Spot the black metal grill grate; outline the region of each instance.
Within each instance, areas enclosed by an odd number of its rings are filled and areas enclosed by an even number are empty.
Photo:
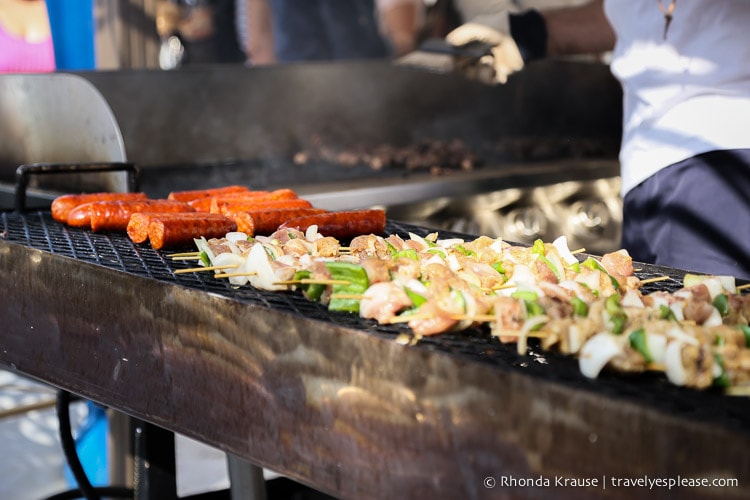
[[[223,295],[244,303],[259,305],[299,316],[335,324],[389,340],[409,331],[407,327],[399,325],[380,325],[352,314],[331,312],[319,304],[307,300],[298,292],[264,292],[248,286],[237,289],[232,288],[227,281],[213,278],[211,273],[173,274],[176,269],[193,267],[193,263],[169,259],[169,254],[153,250],[147,245],[135,245],[123,234],[98,234],[85,230],[67,227],[52,220],[49,212],[12,213],[2,212],[2,237],[5,241],[72,258],[78,261],[99,265],[141,277]],[[448,333],[423,339],[415,345],[403,348],[434,350],[490,364],[502,371],[514,370],[549,381],[573,386],[582,390],[592,391],[608,397],[623,398],[671,413],[716,423],[725,427],[750,432],[750,398],[733,398],[716,391],[697,391],[673,386],[664,377],[657,374],[627,376],[604,373],[597,380],[590,380],[581,375],[575,359],[552,352],[543,352],[531,341],[529,355],[517,355],[515,344],[502,344],[491,336],[487,328],[477,328],[461,332]],[[659,290],[676,291],[681,285],[681,271],[644,264],[639,266],[638,277],[644,279],[669,275],[670,280],[644,285],[645,293]],[[410,231],[425,236],[432,230],[389,220],[386,231],[403,235]],[[468,236],[440,231],[441,237]]]

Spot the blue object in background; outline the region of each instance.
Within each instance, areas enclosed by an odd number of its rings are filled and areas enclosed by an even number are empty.
[[[76,449],[82,466],[92,486],[107,486],[109,482],[107,460],[107,446],[108,424],[106,409],[90,401],[86,401],[88,413],[81,427],[76,431],[74,430]],[[71,488],[79,487],[68,465],[66,463],[64,473],[67,482]]]
[[[54,47],[57,70],[82,70],[95,69],[96,65],[95,50],[95,37],[93,7],[93,0],[47,0],[47,7]]]

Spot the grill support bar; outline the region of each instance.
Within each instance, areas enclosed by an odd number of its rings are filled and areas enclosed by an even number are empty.
[[[337,323],[337,318],[324,322],[110,269],[0,241],[0,271],[10,285],[0,288],[0,299],[7,309],[0,356],[1,364],[163,428],[184,434],[336,496],[355,498],[390,498],[401,497],[462,498],[535,497],[540,491],[513,488],[505,490],[484,488],[483,479],[490,476],[596,478],[654,475],[669,477],[739,477],[741,485],[721,491],[725,498],[747,497],[750,486],[742,481],[742,473],[750,469],[750,436],[746,433],[675,415],[668,415],[630,399],[611,397],[438,351],[410,348]],[[550,491],[560,498],[631,498],[633,490],[622,488],[595,489],[566,488]],[[712,496],[712,490],[684,490],[688,497]]]

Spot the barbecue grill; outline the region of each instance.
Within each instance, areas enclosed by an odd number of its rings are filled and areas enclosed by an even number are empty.
[[[188,265],[118,234],[97,234],[56,224],[46,209],[1,212],[0,267],[7,284],[0,296],[7,306],[0,364],[168,430],[178,432],[342,498],[629,498],[653,495],[652,489],[611,486],[612,479],[665,478],[738,479],[738,485],[722,488],[680,487],[683,498],[745,498],[750,492],[742,473],[750,469],[750,402],[713,391],[700,392],[673,386],[658,375],[582,377],[573,358],[540,351],[533,341],[528,356],[517,355],[515,345],[502,345],[483,328],[403,343],[406,327],[377,324],[350,314],[331,312],[296,293],[263,292],[249,287],[236,289],[206,273],[174,274]],[[83,75],[105,96],[121,127],[128,158],[140,167],[140,188],[155,197],[170,191],[242,183],[258,189],[291,186],[322,207],[335,209],[386,204],[390,208],[387,232],[426,234],[445,221],[430,216],[442,210],[454,218],[459,206],[478,200],[513,214],[538,205],[539,197],[521,193],[509,202],[501,194],[581,181],[585,188],[564,193],[546,192],[547,199],[579,208],[580,219],[603,217],[594,202],[615,189],[617,138],[619,134],[619,90],[604,67],[554,62],[532,65],[502,89],[375,64],[315,65],[218,71],[95,73]],[[361,139],[404,145],[421,138],[462,139],[487,155],[482,168],[444,176],[324,164],[297,165],[291,160],[313,134],[344,148]],[[670,276],[670,280],[647,285],[647,290],[676,290],[684,272],[640,263],[638,277]],[[441,237],[477,234],[478,225],[441,229]],[[556,486],[556,479],[598,480],[598,487]],[[519,214],[520,228],[535,227],[533,214]],[[591,242],[606,241],[610,233],[592,231]],[[550,479],[551,486],[532,487],[531,479]],[[607,214],[618,211],[606,200]]]
[[[529,356],[518,356],[513,345],[503,345],[482,329],[440,335],[406,346],[396,340],[408,331],[396,325],[380,325],[347,313],[334,313],[296,293],[263,292],[249,287],[236,289],[206,273],[174,274],[187,265],[119,234],[97,234],[56,224],[48,212],[2,213],[1,268],[8,284],[1,295],[7,309],[0,363],[140,419],[186,435],[330,493],[345,498],[429,497],[454,498],[576,498],[648,496],[648,489],[555,487],[554,478],[610,480],[614,478],[737,478],[740,485],[724,488],[679,488],[681,498],[746,497],[749,491],[742,474],[750,469],[747,447],[750,443],[750,401],[710,391],[701,392],[672,386],[658,375],[582,377],[575,360],[531,347]],[[647,287],[672,290],[680,286],[682,271],[643,264],[640,278],[666,275],[672,279]],[[550,478],[552,487],[485,487],[485,478]],[[426,229],[390,220],[386,232],[426,234]]]

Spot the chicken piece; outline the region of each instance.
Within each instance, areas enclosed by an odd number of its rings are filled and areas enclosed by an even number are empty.
[[[408,307],[412,306],[412,301],[403,289],[394,283],[389,281],[373,283],[365,292],[360,302],[359,315],[364,318],[374,319],[380,323],[389,323],[397,313]]]
[[[632,262],[632,258],[625,249],[621,249],[614,252],[604,254],[600,261],[601,264],[608,273],[616,278],[623,277],[633,276],[634,270]]]

